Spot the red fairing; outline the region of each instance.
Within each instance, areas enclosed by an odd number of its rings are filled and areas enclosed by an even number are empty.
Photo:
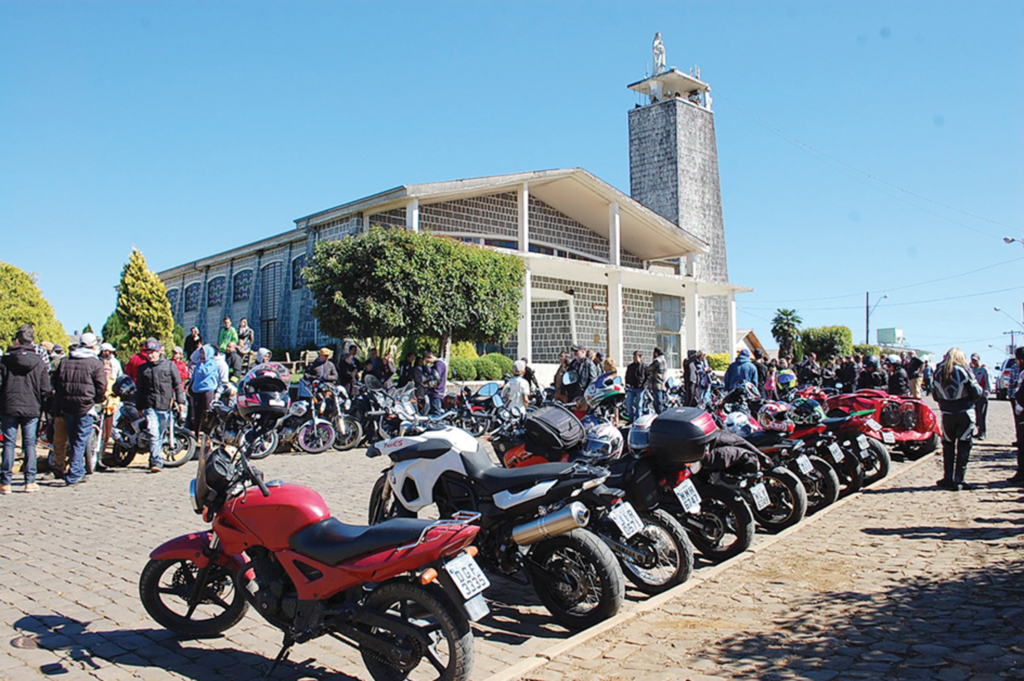
[[[261,545],[272,551],[288,550],[290,537],[303,528],[331,516],[327,505],[318,493],[305,487],[288,483],[270,487],[270,497],[264,497],[258,490],[250,489],[242,496],[236,497],[227,502],[215,519],[214,527],[222,542],[224,550],[229,553],[240,553],[252,545]]]
[[[836,395],[828,398],[825,406],[827,411],[840,410],[847,413],[865,410],[874,410],[873,419],[884,427],[892,431],[897,442],[912,442],[928,440],[935,434],[940,434],[938,420],[933,410],[920,399],[890,395],[883,391],[865,389],[852,394]],[[909,412],[913,417],[914,427],[906,427],[902,422],[889,426],[882,412],[888,407],[897,409],[900,413]],[[880,434],[867,428],[865,434],[880,440]]]
[[[151,552],[150,559],[155,560],[190,560],[199,568],[204,567],[209,561],[204,552],[209,548],[212,532],[207,531],[179,536],[166,542]],[[244,557],[237,555],[228,555],[219,550],[214,555],[217,563],[233,569],[246,565]]]

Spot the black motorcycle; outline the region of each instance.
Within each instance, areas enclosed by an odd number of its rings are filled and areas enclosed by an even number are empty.
[[[133,401],[135,396],[135,382],[125,374],[114,383],[113,393],[122,400],[120,408],[114,419],[111,434],[113,445],[111,453],[104,456],[104,464],[123,468],[130,465],[137,454],[149,455],[150,445],[150,438],[146,428],[147,422],[145,415],[139,412]],[[179,412],[171,409],[162,452],[165,467],[179,467],[192,459],[196,449],[196,438]]]

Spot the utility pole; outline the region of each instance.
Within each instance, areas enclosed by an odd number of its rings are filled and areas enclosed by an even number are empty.
[[[869,336],[869,317],[870,319],[869,304],[870,306],[869,299],[870,293],[866,291],[865,304],[865,334],[864,345],[870,345]]]

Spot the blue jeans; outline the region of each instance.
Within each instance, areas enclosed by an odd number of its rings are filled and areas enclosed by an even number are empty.
[[[636,420],[637,412],[643,393],[643,388],[629,388],[626,393],[626,411],[628,419],[631,423]]]
[[[150,468],[162,468],[165,462],[162,455],[163,447],[163,439],[168,427],[170,412],[166,410],[157,410],[149,407],[143,413],[146,419],[146,431],[149,438],[149,445],[150,457],[149,462]]]
[[[70,457],[69,469],[65,477],[66,484],[71,485],[83,479],[86,473],[84,456],[92,432],[94,419],[91,411],[84,414],[64,414]]]
[[[430,407],[430,415],[440,415],[443,413],[442,402],[442,398],[438,397],[435,395],[429,395]]]
[[[663,412],[665,408],[666,396],[666,390],[651,389],[655,414],[659,414]]]
[[[2,469],[0,473],[0,484],[10,485],[12,481],[12,474],[15,455],[16,437],[20,425],[22,435],[22,448],[26,463],[24,472],[26,484],[35,483],[37,465],[36,442],[39,417],[20,417],[6,416],[2,418],[3,444]]]

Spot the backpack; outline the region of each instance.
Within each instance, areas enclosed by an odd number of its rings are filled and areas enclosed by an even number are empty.
[[[437,370],[434,365],[424,366],[424,387],[431,389],[437,388],[440,383],[440,378]]]

